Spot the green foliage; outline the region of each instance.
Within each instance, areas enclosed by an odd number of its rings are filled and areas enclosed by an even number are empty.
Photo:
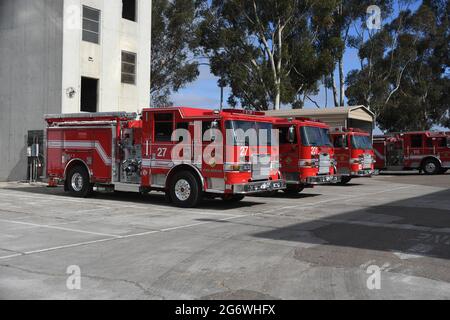
[[[171,93],[179,90],[186,84],[195,80],[199,76],[198,63],[194,58],[194,51],[197,45],[196,40],[196,5],[195,0],[153,0],[152,15],[152,37],[151,86],[152,106],[166,106],[172,104],[169,100]]]
[[[202,22],[199,29],[200,43],[206,56],[210,59],[211,71],[233,90],[228,103],[235,107],[239,102],[244,108],[263,110],[273,108],[277,109],[283,104],[291,104],[297,107],[302,107],[305,95],[313,94],[318,91],[318,82],[324,74],[329,73],[331,57],[329,52],[321,50],[317,41],[317,30],[312,29],[313,12],[321,13],[316,19],[325,20],[330,11],[328,1],[272,0],[259,1],[255,0],[205,0],[202,4]]]
[[[363,68],[349,73],[346,80],[348,87],[346,93],[349,99],[349,104],[363,104],[368,106],[376,113],[379,126],[386,131],[423,130],[431,128],[434,123],[449,127],[450,108],[448,94],[450,90],[449,67],[449,28],[448,24],[449,10],[449,4],[445,1],[424,1],[416,12],[402,11],[398,17],[367,41],[360,45],[359,54]]]

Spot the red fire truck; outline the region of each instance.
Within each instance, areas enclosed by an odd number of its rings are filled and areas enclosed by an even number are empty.
[[[335,183],[339,181],[339,177],[334,175],[335,169],[334,151],[329,134],[329,126],[324,123],[303,118],[289,119],[280,119],[274,120],[274,128],[279,130],[280,168],[287,185],[285,192],[293,194],[301,192],[305,188],[321,184]]]
[[[337,161],[337,172],[341,177],[341,184],[345,184],[351,181],[352,178],[361,177],[371,177],[374,173],[374,165],[375,159],[371,137],[369,133],[359,129],[347,128],[338,128],[331,133],[333,143],[335,150],[335,157]]]
[[[429,175],[445,173],[450,167],[450,136],[449,132],[437,132],[425,131],[423,132],[412,132],[395,134],[383,136],[376,136],[374,139],[374,149],[376,157],[376,168],[380,170],[419,170]]]
[[[194,207],[201,201],[202,196],[221,197],[226,200],[239,201],[246,195],[283,189],[285,185],[279,171],[279,163],[277,146],[271,146],[272,134],[267,134],[272,128],[272,119],[259,114],[235,110],[218,111],[180,107],[144,109],[140,118],[131,113],[104,113],[51,115],[47,116],[47,173],[50,185],[63,184],[65,189],[75,196],[86,197],[95,189],[118,191],[147,193],[153,190],[165,192],[168,199],[180,207]],[[239,138],[237,133],[250,129],[260,132],[257,142]],[[225,134],[231,137],[231,143],[223,143],[222,138]],[[181,136],[174,136],[174,132],[182,132]]]

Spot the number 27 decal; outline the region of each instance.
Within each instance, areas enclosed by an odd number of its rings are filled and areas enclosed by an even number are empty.
[[[167,148],[158,148],[157,151],[157,157],[165,157],[167,152]]]

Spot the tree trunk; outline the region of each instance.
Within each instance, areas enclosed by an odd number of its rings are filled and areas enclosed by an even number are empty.
[[[276,87],[276,92],[274,104],[274,110],[280,110],[280,102],[281,98],[280,89],[280,84],[281,83],[277,82]]]
[[[337,107],[339,106],[337,90],[336,83],[335,81],[334,70],[331,74],[332,87],[333,93],[334,103],[335,107]]]
[[[282,39],[282,31],[281,22],[282,21],[278,20],[278,30],[277,34],[278,38],[277,40],[278,44],[278,58],[276,70],[276,79],[275,88],[276,92],[274,108],[276,110],[280,110],[281,90],[281,85],[282,53],[283,46]]]
[[[343,56],[339,58],[339,74],[340,92],[340,102],[339,106],[343,107],[344,105],[344,93],[345,89],[344,85],[345,81],[344,77],[345,77],[344,73],[343,62]]]

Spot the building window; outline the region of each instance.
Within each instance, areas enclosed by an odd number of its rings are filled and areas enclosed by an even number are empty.
[[[100,34],[100,11],[83,5],[83,15],[82,40],[85,41],[97,44],[99,44]]]
[[[123,7],[122,10],[122,18],[125,19],[132,21],[136,21],[136,0],[122,0]]]
[[[81,95],[80,112],[88,112],[93,113],[97,112],[98,96],[98,79],[94,79],[85,77],[81,77]]]
[[[134,53],[122,51],[122,67],[121,72],[122,74],[121,79],[122,83],[131,84],[135,85],[136,83],[136,54]]]

